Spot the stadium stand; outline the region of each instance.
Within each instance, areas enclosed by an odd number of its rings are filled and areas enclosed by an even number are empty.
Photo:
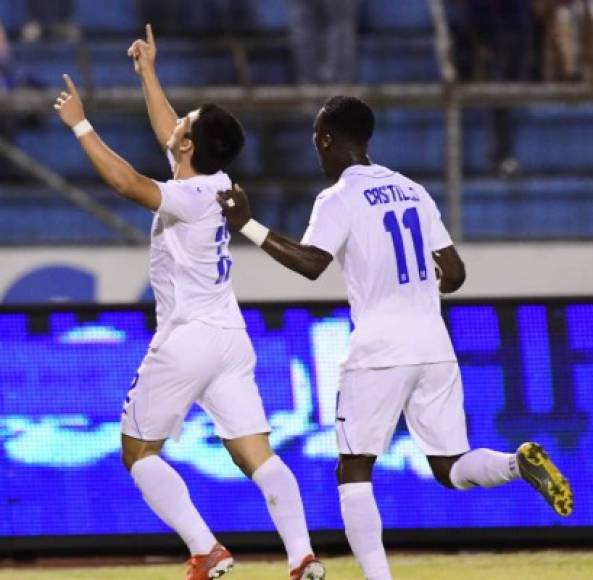
[[[582,238],[593,236],[593,208],[589,200],[593,175],[593,105],[579,106],[553,106],[515,109],[512,114],[514,152],[522,171],[510,180],[493,179],[490,158],[492,116],[488,111],[473,109],[464,112],[464,227],[466,239]],[[251,0],[240,3],[240,13],[224,16],[211,0],[188,2],[188,11],[177,37],[159,37],[158,70],[165,86],[224,86],[247,82],[277,86],[295,82],[288,40],[288,0]],[[92,87],[136,87],[137,81],[125,53],[130,40],[142,30],[141,15],[135,0],[77,0],[75,16],[85,35],[79,46],[58,42],[27,44],[18,42],[18,31],[25,18],[23,2],[0,1],[0,18],[11,35],[18,80],[57,89],[66,70]],[[249,133],[248,144],[232,175],[253,192],[255,211],[269,224],[297,236],[303,231],[314,195],[324,184],[311,143],[311,114],[297,111],[280,117],[251,113],[241,114]],[[358,81],[363,84],[421,82],[438,82],[439,74],[433,46],[431,17],[425,2],[394,2],[390,0],[368,0],[362,4]],[[2,163],[0,167],[0,244],[55,243],[114,243],[114,236],[97,221]],[[436,198],[443,201],[444,127],[442,110],[381,110],[371,152],[376,161],[396,168],[416,179],[429,180]],[[89,163],[81,157],[77,144],[50,112],[35,124],[21,124],[13,142],[25,152],[89,191],[135,225],[146,229],[151,216],[118,200],[98,186]],[[96,114],[92,119],[106,141],[141,171],[158,178],[167,178],[167,165],[152,136],[146,118],[138,114]],[[245,51],[247,69],[242,71],[233,46]]]

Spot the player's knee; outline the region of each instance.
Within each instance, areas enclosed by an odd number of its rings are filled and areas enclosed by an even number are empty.
[[[122,462],[128,471],[130,471],[135,463],[140,460],[151,455],[159,455],[165,440],[161,441],[147,442],[131,438],[124,435],[122,438],[121,457]]]
[[[128,471],[130,471],[135,463],[147,457],[154,455],[159,455],[159,451],[152,449],[145,449],[140,452],[136,451],[128,450],[122,448],[121,458],[122,462]]]
[[[136,454],[127,449],[123,446],[121,454],[121,458],[122,462],[128,471],[131,471],[133,464],[139,459]]]
[[[336,472],[337,480],[339,485],[354,483],[368,482],[372,480],[372,471],[376,457],[364,456],[347,456],[341,455]]]
[[[443,486],[449,489],[456,489],[450,479],[452,467],[460,456],[448,457],[429,456],[428,459],[433,475],[436,481]]]

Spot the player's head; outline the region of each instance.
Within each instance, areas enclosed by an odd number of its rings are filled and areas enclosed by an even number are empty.
[[[366,156],[367,148],[374,131],[374,115],[372,109],[364,102],[358,98],[345,96],[336,96],[329,99],[320,110],[315,120],[313,141],[323,168],[327,175],[337,178],[343,169],[344,163],[359,156]]]
[[[201,174],[212,174],[226,169],[242,150],[245,139],[244,131],[240,123],[235,116],[225,109],[212,103],[207,103],[180,120],[167,144],[178,163],[183,156],[187,157],[194,171]]]

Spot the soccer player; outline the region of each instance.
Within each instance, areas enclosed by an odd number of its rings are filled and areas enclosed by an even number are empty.
[[[382,525],[372,489],[372,471],[377,457],[388,449],[400,415],[404,412],[409,430],[425,454],[438,483],[461,491],[477,486],[489,488],[522,478],[543,495],[557,513],[566,517],[572,510],[572,493],[568,483],[539,444],[525,443],[514,453],[503,453],[487,449],[470,449],[467,438],[460,369],[440,311],[440,293],[454,293],[465,281],[465,268],[444,226],[436,205],[424,187],[393,170],[372,163],[366,151],[374,129],[374,114],[367,104],[355,98],[339,96],[327,100],[315,119],[313,139],[322,167],[335,184],[317,195],[309,225],[300,244],[269,230],[251,218],[247,194],[239,187],[219,193],[219,201],[232,227],[240,231],[281,264],[314,281],[336,257],[344,274],[354,327],[339,386],[336,421],[339,456],[338,477],[341,508],[349,543],[368,580],[391,579],[382,539]],[[433,259],[441,275],[436,275]]]
[[[175,179],[160,184],[140,174],[102,142],[86,118],[81,99],[70,77],[64,75],[67,90],[61,93],[54,106],[64,123],[74,131],[82,148],[105,183],[126,198],[156,213],[152,227],[150,276],[157,303],[157,330],[126,400],[122,418],[123,461],[150,508],[182,537],[190,550],[186,580],[205,580],[222,576],[234,566],[230,552],[220,545],[194,506],[187,487],[178,473],[159,456],[167,438],[178,438],[185,417],[195,401],[208,413],[233,460],[259,487],[288,553],[291,580],[321,580],[326,576],[322,565],[313,555],[298,485],[292,472],[271,449],[268,441],[269,427],[254,378],[255,356],[230,282],[231,257],[228,250],[229,232],[216,198],[216,192],[232,185],[225,169],[241,151],[245,133],[236,118],[222,107],[207,103],[180,120],[169,105],[154,72],[155,43],[150,30],[147,43],[134,52],[135,67],[142,78],[151,120],[160,144],[167,148]]]

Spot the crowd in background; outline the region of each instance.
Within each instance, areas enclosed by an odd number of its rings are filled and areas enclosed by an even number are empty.
[[[588,70],[591,66],[591,42],[593,3],[589,0],[447,0],[459,74],[462,80],[526,81],[531,80],[558,81],[577,81],[588,75]]]
[[[448,13],[455,58],[461,81],[519,81],[523,80],[574,81],[588,77],[593,57],[593,0],[444,0]],[[291,40],[294,57],[296,81],[302,83],[323,83],[352,82],[356,79],[357,41],[360,25],[360,10],[364,0],[290,0]],[[76,42],[82,35],[74,19],[74,0],[27,0],[27,18],[21,29],[20,39],[25,42],[37,42],[48,39]],[[139,15],[144,21],[153,22],[161,34],[173,34],[180,28],[187,30],[187,9],[189,0],[138,0]],[[212,15],[222,23],[223,28],[232,29],[234,23],[239,22],[244,5],[236,0],[212,0]],[[0,27],[0,87],[10,86],[11,79],[9,52],[6,36]]]

